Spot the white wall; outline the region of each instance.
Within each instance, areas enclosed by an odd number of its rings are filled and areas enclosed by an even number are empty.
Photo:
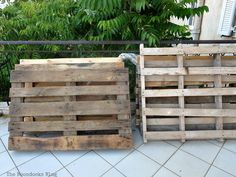
[[[220,21],[221,13],[223,2],[223,0],[205,0],[205,5],[208,6],[210,12],[204,13],[202,20],[201,30],[200,35],[200,40],[211,40],[236,39],[236,34],[232,34],[234,35],[231,37],[221,37],[218,33],[219,25]],[[187,24],[188,24],[186,20],[182,21],[181,21],[174,18],[171,21],[177,24],[182,24],[180,25]]]
[[[200,40],[212,40],[229,39],[233,39],[233,37],[221,37],[218,33],[219,26],[221,14],[221,12],[223,4],[223,0],[205,0],[205,5],[207,5],[209,9],[209,12],[204,14],[203,16],[201,30],[200,36]]]

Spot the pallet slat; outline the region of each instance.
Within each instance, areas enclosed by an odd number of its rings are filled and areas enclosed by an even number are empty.
[[[236,115],[236,110],[232,109],[193,109],[185,108],[187,109],[175,108],[145,108],[145,115],[150,115],[148,116],[154,115],[171,116],[177,116],[181,115],[188,116],[209,116],[222,117],[222,116],[226,117],[230,117],[234,115]]]
[[[227,95],[236,95],[236,89],[234,88],[200,88],[196,89],[192,88],[194,89],[167,89],[149,90],[145,90],[144,92],[144,96],[147,97],[170,97],[187,96],[213,96],[222,95],[220,96]]]
[[[129,112],[129,101],[125,100],[126,101],[120,101],[110,100],[108,101],[85,101],[63,102],[54,102],[46,103],[48,102],[40,103],[11,103],[10,106],[10,114],[13,116],[46,116],[67,115],[96,115],[103,114],[101,115],[118,114],[128,114]]]
[[[221,74],[223,75],[232,74],[236,74],[236,67],[185,67],[183,68],[144,68],[143,71],[143,75],[180,75],[204,75],[202,74],[209,75]]]
[[[17,137],[9,138],[9,150],[13,150],[17,149],[23,151],[31,151],[36,149],[45,150],[83,150],[92,149],[96,150],[97,149],[128,149],[132,148],[132,140],[131,136],[129,137],[122,137],[118,135],[97,135],[93,136],[89,135],[91,136],[65,136],[49,138],[45,139],[46,138],[28,137]]]
[[[121,86],[114,85],[96,86],[90,85],[92,86],[72,86],[52,87],[44,87],[24,88],[11,88],[10,91],[10,97],[35,97],[54,96],[65,96],[84,95],[109,95],[117,95],[128,94],[129,92],[127,86],[125,86],[119,85]]]
[[[86,120],[82,121],[53,121],[33,122],[13,122],[9,124],[9,130],[20,132],[47,132],[48,130],[53,131],[79,131],[98,130],[115,130],[124,127],[129,127],[130,125],[131,124],[127,121],[111,120]]]
[[[123,69],[117,70],[119,69],[112,70],[108,70],[90,69],[83,69],[79,70],[73,70],[53,71],[43,71],[45,72],[39,71],[31,71],[25,70],[27,71],[16,70],[11,72],[11,76],[10,81],[13,82],[80,82],[97,81],[101,82],[116,81],[128,81],[127,75],[128,71],[127,69]]]

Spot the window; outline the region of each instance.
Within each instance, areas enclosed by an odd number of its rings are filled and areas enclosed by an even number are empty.
[[[224,0],[222,9],[220,22],[219,26],[219,30],[218,31],[219,35],[224,36],[231,36],[234,31],[235,33],[235,26],[236,4],[236,0]]]

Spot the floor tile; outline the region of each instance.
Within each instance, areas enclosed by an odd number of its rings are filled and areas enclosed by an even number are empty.
[[[233,176],[217,168],[213,166],[212,166],[208,172],[206,176],[207,177],[233,177]]]
[[[7,108],[8,106],[7,102],[0,102],[0,108]]]
[[[122,174],[114,168],[112,168],[112,169],[105,173],[102,177],[124,177],[124,175]]]
[[[158,171],[153,177],[178,177],[176,174],[167,169],[163,167],[159,170]]]
[[[6,118],[0,117],[0,125],[5,124],[9,123],[8,122],[8,119]]]
[[[220,147],[207,141],[188,141],[180,148],[183,150],[205,161],[211,164],[215,158],[220,149]]]
[[[51,177],[74,177],[64,168],[60,170],[48,176]]]
[[[155,162],[147,157],[141,153],[137,151],[135,151],[133,152],[119,163],[116,166],[116,168],[126,176],[129,177],[148,177],[153,175],[160,167],[160,165]]]
[[[49,173],[53,173],[57,171],[63,167],[57,159],[49,152],[48,152],[35,158],[28,162],[18,167],[20,173],[42,173],[44,174]]]
[[[151,141],[146,144],[141,145],[138,149],[138,150],[146,155],[157,162],[161,164],[164,164],[171,156],[177,149],[177,148],[169,144],[164,142],[165,141]]]
[[[24,151],[26,152],[22,151],[9,151],[10,155],[15,163],[16,165],[17,166],[18,166],[26,162],[31,160],[32,159],[46,152],[40,151]]]
[[[0,142],[0,153],[5,152],[3,151],[7,151],[6,150],[1,140]]]
[[[225,171],[230,172],[228,173],[235,175],[236,177],[236,153],[234,153],[224,149],[221,149],[221,150],[214,162],[213,165],[224,170]]]
[[[5,152],[1,153],[0,156],[0,175],[14,168],[15,168],[15,166],[8,153],[7,152],[6,150]]]
[[[97,153],[111,164],[114,165],[116,164],[130,153],[135,149],[130,149],[132,150],[100,150],[96,151]]]
[[[168,143],[178,148],[183,144],[183,143],[179,141],[175,141],[174,140],[170,141],[165,141]]]
[[[19,171],[15,168],[13,168],[13,169],[7,172],[2,175],[0,175],[0,177],[20,177]]]
[[[210,165],[204,162],[199,159],[192,156],[180,150],[176,152],[164,166],[174,172],[180,176],[185,177],[190,177],[188,176],[195,177],[203,177]]]
[[[137,130],[133,131],[133,137],[134,147],[136,148],[143,144],[143,139],[140,133],[139,129],[135,129]]]
[[[236,153],[236,140],[227,140],[224,145],[223,147],[227,149]]]
[[[8,123],[3,123],[5,124],[0,124],[0,137],[4,136],[4,135],[8,134]]]
[[[79,158],[86,153],[88,152],[86,151],[52,151],[52,152],[59,160],[64,166],[68,165],[70,163]]]
[[[9,134],[2,136],[1,139],[7,150],[8,148],[8,140]]]
[[[111,165],[108,163],[98,155],[94,152],[92,151],[75,161],[70,164],[66,167],[72,174],[73,175],[77,177],[95,177],[100,176],[104,173],[110,168],[111,168]]]

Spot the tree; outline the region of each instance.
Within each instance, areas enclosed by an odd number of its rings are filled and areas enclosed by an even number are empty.
[[[110,40],[114,39],[133,40],[139,39],[148,41],[150,46],[156,46],[161,39],[174,39],[190,37],[188,26],[183,26],[172,23],[170,18],[175,17],[182,19],[189,18],[196,15],[201,15],[209,9],[205,6],[194,8],[190,8],[190,3],[196,3],[197,0],[180,0],[178,3],[177,0],[99,0],[101,1],[93,0],[79,0],[79,9],[75,16],[77,23],[77,29],[80,30],[81,28],[88,29],[83,35],[85,39],[92,40]]]
[[[206,6],[195,8],[188,8],[188,5],[197,1],[198,0],[180,0],[180,3],[175,0],[76,0],[33,0],[29,1],[23,0],[16,0],[8,6],[0,11],[1,15],[0,18],[0,40],[74,40],[78,39],[97,40],[147,40],[151,46],[157,45],[159,40],[164,39],[172,39],[185,38],[190,36],[188,27],[175,24],[170,21],[171,17],[176,17],[181,19],[188,18],[195,15],[200,15],[209,10]],[[50,50],[58,50],[55,47]]]

